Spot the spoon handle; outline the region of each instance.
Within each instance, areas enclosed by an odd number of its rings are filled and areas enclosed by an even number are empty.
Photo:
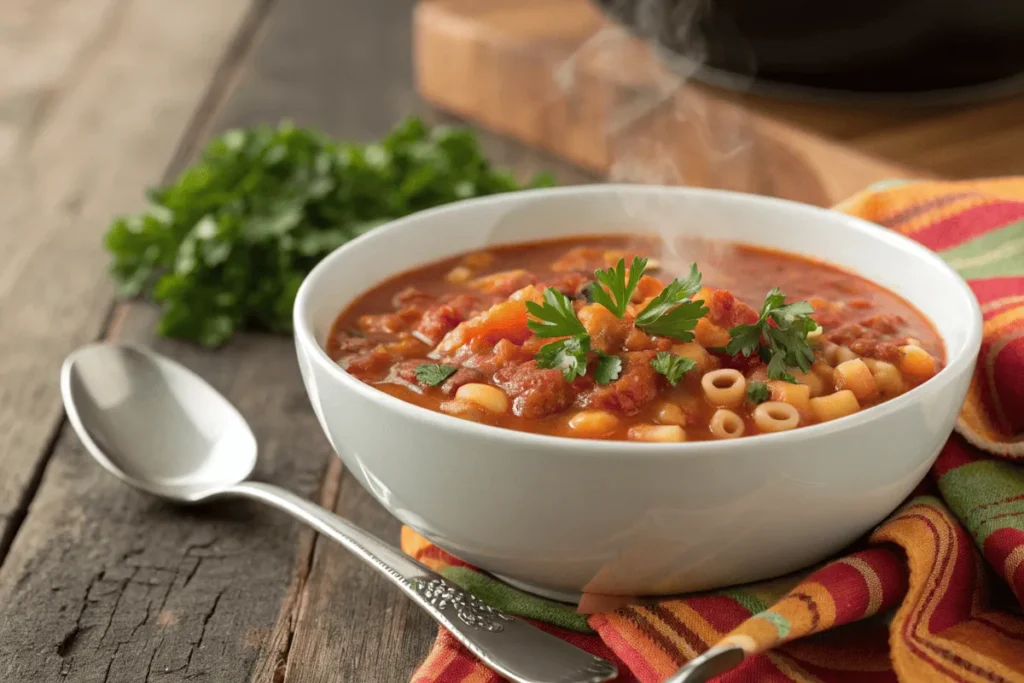
[[[353,552],[400,588],[490,668],[517,683],[601,683],[618,676],[615,666],[533,626],[527,622],[494,609],[424,565],[344,519],[307,500],[279,487],[257,482],[243,482],[224,491],[223,495],[235,495],[262,501],[294,516]]]

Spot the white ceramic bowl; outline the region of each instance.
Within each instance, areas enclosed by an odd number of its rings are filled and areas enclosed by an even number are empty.
[[[771,198],[702,189],[596,185],[520,192],[464,202],[416,214],[377,229],[335,251],[314,269],[298,293],[294,318],[299,363],[316,415],[345,466],[393,515],[446,550],[513,583],[552,596],[570,598],[582,590],[607,594],[652,595],[704,589],[772,577],[818,562],[852,542],[895,509],[924,476],[952,429],[970,380],[981,339],[981,315],[975,298],[966,283],[937,256],[903,236],[840,213]],[[836,421],[787,432],[728,441],[655,444],[577,440],[528,434],[465,421],[405,403],[349,376],[321,348],[333,320],[354,298],[388,277],[439,259],[495,244],[582,234],[660,231],[710,236],[810,255],[846,267],[907,298],[932,320],[946,346],[947,366],[930,381],[886,403]]]

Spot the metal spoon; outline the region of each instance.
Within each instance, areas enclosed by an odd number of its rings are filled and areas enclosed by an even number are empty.
[[[745,654],[742,648],[732,645],[726,645],[711,648],[688,663],[669,678],[663,683],[703,683],[713,677],[727,672],[735,668],[743,661]]]
[[[372,535],[303,498],[272,485],[246,481],[256,462],[257,440],[240,413],[210,385],[183,366],[152,351],[117,344],[94,344],[78,349],[67,358],[61,372],[61,387],[68,418],[91,455],[106,469],[130,485],[175,503],[198,503],[224,497],[244,497],[264,502],[288,513],[349,549],[396,585],[455,636],[490,668],[517,683],[601,683],[617,676],[617,667],[523,621],[495,610],[435,572]]]

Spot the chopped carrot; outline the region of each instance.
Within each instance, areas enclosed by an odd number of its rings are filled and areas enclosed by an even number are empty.
[[[496,304],[474,317],[460,324],[446,335],[437,346],[436,351],[443,356],[451,353],[473,340],[480,339],[492,344],[502,339],[507,339],[520,344],[532,335],[527,325],[526,300],[536,300],[533,295],[540,296],[535,287],[530,285],[512,295],[510,299]]]

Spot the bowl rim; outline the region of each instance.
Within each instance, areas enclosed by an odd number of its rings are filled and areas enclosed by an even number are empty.
[[[304,279],[297,294],[293,310],[293,328],[298,350],[336,381],[389,411],[396,411],[411,420],[434,428],[452,431],[453,435],[498,440],[528,447],[533,446],[572,452],[585,452],[587,456],[627,454],[631,457],[698,456],[789,441],[796,444],[859,428],[878,418],[895,413],[944,388],[966,371],[973,371],[982,340],[982,316],[980,306],[968,283],[938,255],[917,242],[896,232],[860,218],[831,209],[779,198],[727,190],[676,186],[595,183],[590,184],[523,190],[464,200],[424,210],[386,223],[337,248],[321,260]],[[707,440],[670,443],[643,443],[575,438],[519,431],[465,420],[406,402],[359,380],[347,373],[330,358],[314,334],[308,310],[309,302],[321,279],[360,246],[374,240],[387,239],[389,233],[418,222],[484,204],[526,201],[538,196],[599,194],[608,192],[634,194],[679,194],[698,200],[708,196],[732,202],[747,202],[801,212],[811,219],[824,219],[845,224],[845,228],[864,234],[870,238],[910,252],[945,272],[965,296],[968,327],[964,344],[935,376],[904,394],[849,416],[792,430],[727,440]],[[950,353],[948,340],[940,334],[948,357]]]

